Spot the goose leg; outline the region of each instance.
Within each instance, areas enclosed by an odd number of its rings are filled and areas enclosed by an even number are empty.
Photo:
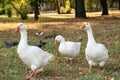
[[[100,68],[102,68],[101,72],[104,73],[106,71],[104,65],[105,67],[105,61],[103,61],[99,63]]]
[[[92,68],[92,65],[90,63],[89,66],[88,72],[90,73]]]
[[[68,59],[72,65],[73,62],[73,58],[68,58]]]
[[[27,77],[26,80],[30,80],[35,74],[35,71],[34,71],[30,74],[31,75]]]
[[[104,67],[101,71],[103,73],[106,71]]]
[[[72,65],[72,60],[73,58],[64,57],[65,61],[69,61]]]
[[[65,61],[69,61],[68,57],[64,57],[64,59]]]

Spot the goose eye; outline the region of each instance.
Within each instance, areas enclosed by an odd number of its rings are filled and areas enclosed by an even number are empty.
[[[22,26],[22,24],[19,25]]]
[[[59,37],[56,38],[59,39]]]
[[[58,39],[58,37],[55,38]]]

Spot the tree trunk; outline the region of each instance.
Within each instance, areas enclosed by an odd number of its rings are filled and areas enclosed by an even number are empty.
[[[38,5],[38,0],[35,0],[34,10],[35,8],[34,16],[34,20],[37,21],[38,19],[39,12]]]
[[[118,1],[119,11],[120,9],[120,0],[118,0]]]
[[[100,0],[102,9],[102,15],[108,15],[108,11],[107,4],[107,0]]]
[[[84,5],[84,0],[75,0],[75,6],[76,4],[75,11],[75,17],[78,18],[86,18],[85,6]]]
[[[59,13],[60,15],[60,4],[59,0],[55,0],[56,7],[58,15]]]

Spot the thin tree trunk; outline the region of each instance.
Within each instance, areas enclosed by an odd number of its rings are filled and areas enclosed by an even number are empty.
[[[108,15],[108,11],[107,4],[107,0],[100,0],[102,9],[102,15]]]
[[[120,0],[118,0],[118,1],[119,11],[120,9]]]
[[[76,4],[75,11],[75,17],[78,18],[86,18],[86,14],[85,9],[84,0],[75,0],[75,6]]]
[[[55,2],[57,10],[57,13],[60,14],[60,4],[59,0],[54,0],[57,2]]]
[[[34,20],[37,21],[38,19],[39,12],[38,5],[38,0],[35,0],[34,10],[35,8],[34,16]]]

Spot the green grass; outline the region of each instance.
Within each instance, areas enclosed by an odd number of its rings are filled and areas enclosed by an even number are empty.
[[[65,14],[63,15],[59,15],[59,17],[57,18],[52,18],[55,16],[53,15],[52,14],[53,17],[41,16],[43,18],[37,22],[33,22],[33,18],[31,18],[32,20],[28,19],[27,21],[22,21],[23,22],[28,26],[30,23],[34,28],[34,26],[37,28],[33,29],[29,29],[27,30],[28,34],[28,41],[30,45],[34,45],[38,43],[41,39],[47,42],[47,44],[43,48],[47,51],[59,58],[61,59],[61,62],[56,61],[52,61],[46,66],[42,76],[38,75],[37,74],[36,78],[40,78],[43,80],[109,80],[113,78],[115,79],[113,80],[120,80],[120,54],[120,22],[118,18],[108,17],[99,17],[84,19],[75,19],[74,20],[73,15],[70,15],[66,16],[71,18],[59,18],[65,16]],[[0,31],[0,80],[25,80],[25,79],[27,75],[26,70],[28,67],[22,62],[17,53],[17,47],[6,48],[3,42],[6,41],[19,41],[20,39],[20,32],[16,33],[12,27],[11,29],[7,29],[3,30]],[[104,73],[99,73],[99,69],[98,67],[94,67],[92,73],[89,74],[87,73],[88,69],[88,65],[84,52],[87,42],[87,36],[86,31],[82,30],[79,29],[79,25],[84,21],[89,21],[92,25],[93,31],[96,41],[102,43],[108,48],[110,57],[105,67],[107,71]],[[58,51],[58,44],[54,44],[54,38],[48,39],[43,38],[48,34],[52,34],[56,35],[60,34],[64,36],[66,40],[68,40],[75,41],[77,37],[82,36],[83,40],[82,42],[81,51],[77,58],[75,60],[73,64],[70,63],[65,61],[63,57]],[[13,18],[8,20],[8,18],[2,18],[3,21],[0,22],[0,26],[6,26],[10,24],[9,26],[15,26],[19,21],[21,22],[21,20],[17,18]],[[41,37],[34,34],[38,31],[43,31],[46,33]],[[79,68],[84,68],[84,70],[79,70]],[[57,17],[56,14],[55,17]]]

